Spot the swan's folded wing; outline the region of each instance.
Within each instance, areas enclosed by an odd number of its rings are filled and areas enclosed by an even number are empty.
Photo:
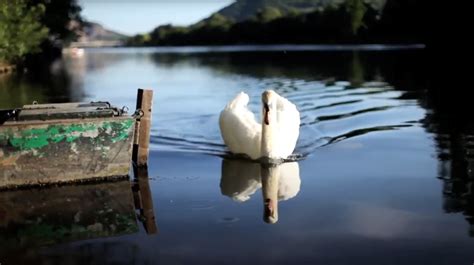
[[[278,131],[278,147],[279,151],[278,152],[281,157],[286,157],[292,154],[294,150],[299,136],[300,124],[300,115],[295,105],[283,97],[280,97],[277,104],[277,108]]]
[[[260,148],[261,126],[256,120],[254,115],[247,107],[248,101],[248,97],[245,93],[241,93],[233,100],[226,107],[220,114],[219,123],[222,137],[224,142],[232,153],[237,154],[244,154],[253,159],[258,159],[260,156]]]

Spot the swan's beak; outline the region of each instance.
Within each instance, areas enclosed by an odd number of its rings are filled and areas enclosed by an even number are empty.
[[[271,124],[269,122],[269,113],[270,109],[268,104],[264,103],[264,123],[267,125]]]
[[[267,199],[265,200],[264,213],[264,218],[265,222],[270,223],[276,223],[277,219],[274,202],[272,199]]]

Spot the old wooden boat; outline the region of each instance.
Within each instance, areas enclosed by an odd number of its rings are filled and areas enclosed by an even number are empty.
[[[151,98],[150,103],[145,111],[140,109],[135,115],[129,115],[124,110],[113,106],[107,102],[44,104],[38,104],[26,105],[19,109],[0,112],[0,189],[29,185],[36,185],[126,177],[130,170],[134,140],[138,146],[139,124],[143,114],[149,116],[151,112]],[[143,99],[142,89],[137,102],[137,110]],[[141,133],[145,141],[149,140],[149,133]]]

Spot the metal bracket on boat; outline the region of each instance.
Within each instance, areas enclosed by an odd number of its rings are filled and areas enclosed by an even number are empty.
[[[111,105],[109,102],[105,101],[93,101],[89,104],[93,106],[99,106],[95,109],[98,110],[112,110],[113,112],[113,116],[121,116],[129,110],[129,108],[125,106],[124,106],[120,109],[116,107]],[[103,106],[103,104],[106,104],[106,106]]]
[[[135,125],[133,144],[137,146],[139,145],[140,125],[140,120],[144,115],[144,113],[142,109],[136,109],[132,117],[136,120]],[[135,165],[136,163],[136,161],[132,161],[134,162]]]
[[[56,109],[56,107],[54,106],[41,106],[39,102],[35,100],[36,101],[33,101],[31,105],[33,105],[33,107],[25,107],[25,106],[21,109],[26,110],[31,110],[36,109],[40,110],[49,109]]]
[[[120,109],[116,107],[111,107],[110,110],[111,108],[114,112],[114,116],[121,116],[126,113],[128,112],[129,108],[126,106],[124,106]]]
[[[20,111],[20,109],[14,109],[10,110],[0,110],[0,125],[9,120],[17,120],[18,115]]]
[[[144,111],[141,109],[136,109],[133,115],[131,116],[137,120],[140,120],[144,115]]]
[[[92,106],[97,105],[97,106],[101,106],[101,104],[105,104],[108,106],[105,108],[112,108],[111,104],[107,101],[91,101],[90,103]],[[101,107],[100,107],[97,109],[105,109]]]
[[[121,110],[122,115],[123,113],[127,113],[129,110],[129,108],[127,106],[123,106]]]
[[[114,116],[121,116],[126,113],[128,112],[129,108],[126,106],[124,106],[120,109],[116,107],[111,107],[111,108],[114,112]]]

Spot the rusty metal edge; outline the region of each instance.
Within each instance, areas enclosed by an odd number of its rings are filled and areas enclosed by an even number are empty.
[[[130,116],[126,115],[128,116],[105,117],[92,118],[76,119],[66,119],[44,120],[36,120],[14,121],[8,121],[1,125],[0,124],[0,128],[3,127],[19,126],[26,125],[38,125],[47,124],[68,123],[73,123],[82,122],[80,123],[89,122],[95,122],[103,120],[121,120],[134,119],[134,117]]]

